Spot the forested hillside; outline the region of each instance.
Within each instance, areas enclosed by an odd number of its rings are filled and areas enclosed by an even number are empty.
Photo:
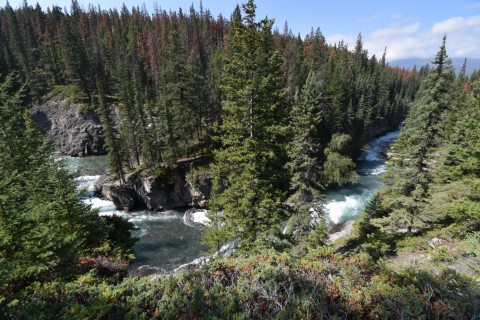
[[[357,235],[345,243],[347,247],[358,247],[374,256],[396,255],[402,258],[394,261],[399,264],[414,262],[421,267],[430,270],[453,269],[470,275],[479,281],[479,230],[480,206],[479,202],[480,188],[480,102],[479,98],[480,74],[475,71],[469,79],[463,72],[456,77],[446,51],[446,36],[433,62],[434,66],[424,81],[399,137],[394,144],[390,154],[390,166],[387,178],[388,185],[371,201],[357,225]]]
[[[0,136],[0,317],[18,319],[252,319],[336,319],[368,319],[468,319],[480,316],[480,202],[480,73],[454,75],[448,56],[445,37],[432,67],[417,72],[388,67],[385,58],[369,57],[360,36],[352,52],[342,43],[329,47],[319,30],[302,39],[286,28],[282,33],[272,29],[273,20],[256,18],[253,0],[236,8],[229,19],[211,17],[208,10],[148,13],[138,8],[106,11],[91,7],[84,11],[74,0],[68,13],[55,6],[44,13],[40,7],[0,8]],[[95,111],[101,118],[111,161],[111,174],[123,184],[141,170],[168,180],[169,169],[196,155],[208,159],[205,169],[214,180],[205,240],[214,251],[226,243],[236,243],[231,257],[213,255],[203,264],[172,274],[138,277],[125,275],[131,253],[131,224],[118,217],[101,218],[87,206],[77,201],[73,181],[61,163],[54,160],[49,144],[43,142],[29,116],[29,104],[54,99],[82,102],[86,112]],[[390,151],[386,186],[371,200],[349,237],[327,244],[321,204],[323,189],[356,182],[354,157],[370,138],[397,127],[404,122],[401,134]]]
[[[227,38],[232,32],[232,19],[241,19],[240,8],[236,9],[231,18],[212,17],[208,10],[190,8],[189,12],[168,12],[159,10],[151,14],[142,8],[102,10],[94,6],[85,9],[81,7],[73,0],[70,10],[66,12],[54,5],[46,11],[26,4],[17,10],[8,5],[0,9],[0,74],[6,75],[12,72],[24,83],[35,100],[67,98],[85,104],[85,111],[94,110],[102,117],[115,173],[120,176],[140,165],[157,166],[162,163],[174,163],[177,159],[211,152],[213,127],[221,119],[222,101],[226,93],[223,85],[225,57],[231,48]],[[350,138],[350,153],[362,146],[372,136],[397,126],[402,120],[419,84],[419,75],[408,71],[387,67],[384,57],[369,57],[359,38],[352,53],[342,42],[332,47],[327,45],[321,31],[313,31],[304,39],[295,35],[286,26],[283,32],[269,30],[270,44],[278,53],[278,85],[285,90],[279,103],[283,113],[288,114],[292,106],[296,90],[303,87],[309,73],[313,72],[316,78],[314,85],[319,95],[319,108],[323,111],[320,135],[322,144],[327,144],[335,133],[348,134]],[[284,126],[289,118],[283,117]]]

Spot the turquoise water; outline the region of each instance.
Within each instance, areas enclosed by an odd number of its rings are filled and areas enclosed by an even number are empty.
[[[132,273],[147,274],[171,271],[183,264],[188,263],[201,256],[207,248],[199,243],[204,229],[202,225],[184,221],[184,210],[161,212],[162,213],[145,210],[130,213],[116,210],[112,202],[100,199],[93,195],[93,185],[100,175],[105,173],[108,165],[108,159],[104,156],[83,158],[63,157],[72,171],[77,173],[76,181],[79,188],[88,190],[82,200],[100,210],[99,215],[120,215],[132,221],[136,228],[134,236],[140,238],[134,248],[136,258],[131,267]],[[382,187],[381,176],[385,170],[386,161],[381,155],[395,139],[399,132],[395,131],[373,140],[369,145],[369,149],[361,154],[358,160],[357,171],[360,177],[359,183],[326,192],[326,200],[325,207],[327,214],[327,220],[331,223],[340,223],[357,218],[372,195]]]
[[[156,212],[145,210],[133,212],[117,211],[112,202],[100,199],[94,196],[94,182],[107,171],[108,159],[104,157],[88,157],[82,158],[60,157],[65,161],[72,172],[76,172],[77,178],[75,178],[78,188],[86,191],[80,200],[99,210],[99,215],[120,215],[132,222],[136,228],[132,235],[139,239],[134,246],[136,258],[130,269],[133,274],[148,274],[164,272],[168,272],[199,257],[207,248],[200,243],[204,228],[202,225],[184,221],[184,210],[175,210],[163,212]]]
[[[361,153],[357,162],[357,172],[360,178],[358,183],[354,185],[348,185],[344,187],[330,190],[325,193],[326,200],[325,207],[327,214],[327,220],[331,223],[342,223],[347,221],[356,219],[365,207],[369,200],[383,185],[381,177],[385,170],[386,159],[380,154],[384,151],[386,151],[393,141],[398,137],[399,131],[393,131],[371,141],[368,150]]]

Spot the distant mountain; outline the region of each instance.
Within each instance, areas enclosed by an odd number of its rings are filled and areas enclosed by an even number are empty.
[[[433,58],[429,59],[423,58],[409,58],[407,59],[402,59],[390,61],[389,64],[391,66],[397,66],[409,69],[412,69],[416,65],[418,69],[428,63],[432,65],[431,60],[432,62]],[[475,70],[480,70],[480,58],[467,58],[467,74],[471,74]],[[463,65],[464,61],[464,58],[458,58],[456,57],[451,59],[456,72],[458,73]]]

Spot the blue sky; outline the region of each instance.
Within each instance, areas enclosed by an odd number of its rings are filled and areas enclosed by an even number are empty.
[[[432,58],[438,50],[443,34],[447,33],[447,50],[450,57],[480,58],[480,0],[404,0],[400,1],[380,0],[321,0],[313,1],[295,0],[257,0],[257,16],[275,18],[277,27],[282,31],[285,21],[288,21],[289,27],[295,34],[299,33],[303,36],[313,28],[319,27],[329,43],[334,43],[343,39],[352,48],[358,35],[362,33],[365,48],[372,54],[381,55],[387,46],[387,60],[417,57],[424,58]],[[166,0],[146,1],[124,0],[128,7],[145,5],[147,10],[152,11],[156,6],[166,10],[188,9],[193,4],[198,10],[200,0]],[[214,17],[221,13],[228,18],[238,1],[232,0],[203,0],[203,7],[210,10]],[[122,2],[111,1],[78,0],[85,8],[91,3],[104,9],[121,6]],[[44,10],[54,3],[62,7],[70,8],[70,0],[37,0]],[[24,0],[10,0],[10,5],[16,9]],[[5,5],[7,0],[0,0],[0,5]],[[29,4],[34,5],[37,1],[28,0]]]

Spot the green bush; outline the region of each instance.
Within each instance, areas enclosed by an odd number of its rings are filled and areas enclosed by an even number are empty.
[[[32,285],[19,296],[10,315],[17,318],[47,319],[51,318],[116,319],[252,319],[341,318],[360,319],[373,318],[390,319],[413,318],[471,318],[480,311],[480,297],[477,283],[448,270],[437,276],[411,269],[396,274],[376,262],[367,254],[345,256],[334,252],[332,248],[321,247],[299,255],[281,254],[269,251],[249,257],[230,259],[218,259],[210,262],[198,269],[172,275],[127,278],[119,283],[111,283],[100,279],[93,271],[68,284],[57,282]]]

